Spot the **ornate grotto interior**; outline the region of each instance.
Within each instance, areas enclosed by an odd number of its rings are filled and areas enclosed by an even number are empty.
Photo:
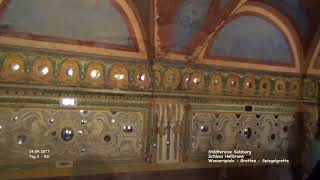
[[[0,179],[178,179],[292,179],[302,177],[304,158],[303,151],[306,141],[315,138],[319,113],[320,43],[320,1],[316,0],[67,0],[0,0]],[[289,159],[291,163],[267,164],[262,162],[252,163],[208,163],[208,150],[250,150],[254,159]]]

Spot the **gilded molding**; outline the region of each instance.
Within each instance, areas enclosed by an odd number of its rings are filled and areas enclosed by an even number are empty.
[[[275,95],[278,96],[282,97],[286,95],[287,90],[286,83],[284,78],[279,78],[275,80]]]
[[[202,71],[198,70],[193,70],[191,73],[187,83],[188,83],[188,90],[192,92],[198,93],[202,93],[205,89],[205,78]]]
[[[264,76],[260,78],[260,83],[259,88],[261,97],[262,96],[270,96],[271,94],[271,81],[270,77],[266,76]]]
[[[109,76],[109,87],[113,88],[126,89],[128,88],[129,74],[128,68],[124,64],[120,64],[116,63],[117,64],[112,64],[111,71],[110,69]]]
[[[89,86],[102,86],[104,85],[105,77],[104,64],[102,62],[96,61],[91,61],[87,67],[86,66],[85,81]]]
[[[234,95],[238,95],[240,92],[240,78],[238,74],[234,73],[229,73],[231,74],[228,74],[227,82],[226,86],[227,94]]]
[[[243,93],[248,96],[254,96],[256,92],[256,83],[255,76],[251,74],[247,74],[249,75],[245,75],[244,80],[243,87],[244,91]]]
[[[219,95],[223,93],[222,90],[223,92],[223,86],[222,73],[220,72],[213,72],[211,75],[210,83],[209,86],[209,90],[211,94],[217,94]]]
[[[80,70],[79,65],[77,59],[73,58],[67,58],[61,63],[60,67],[59,76],[59,80],[62,85],[75,85],[79,84],[80,80]]]
[[[51,57],[46,56],[38,56],[33,63],[32,70],[32,79],[36,82],[47,84],[49,84],[52,80],[53,78],[54,68]]]
[[[144,90],[149,88],[151,83],[151,76],[148,67],[144,65],[137,65],[135,69],[133,80],[133,84],[136,89]]]
[[[266,75],[262,76],[237,72],[221,72],[217,71],[191,67],[182,67],[159,63],[155,63],[150,68],[148,64],[141,64],[129,62],[117,63],[108,61],[96,60],[91,60],[91,58],[76,58],[72,56],[57,56],[53,54],[23,52],[1,51],[0,61],[1,65],[1,74],[0,81],[3,83],[18,83],[28,85],[33,85],[37,88],[44,85],[63,90],[62,86],[66,87],[93,88],[102,92],[112,92],[113,89],[118,89],[131,91],[142,90],[146,93],[151,93],[155,91],[163,93],[190,93],[208,96],[222,96],[226,95],[230,96],[249,96],[258,98],[279,97],[286,99],[299,99],[301,94],[304,99],[315,99],[318,95],[318,81],[310,78],[286,77],[282,76]],[[12,69],[14,64],[17,70]]]

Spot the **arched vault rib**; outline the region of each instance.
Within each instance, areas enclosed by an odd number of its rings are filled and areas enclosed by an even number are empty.
[[[314,41],[313,41],[306,58],[306,66],[304,73],[311,74],[320,75],[320,68],[318,64],[319,64],[320,54],[320,25],[315,36],[314,37]]]
[[[122,9],[131,24],[132,27],[138,44],[139,50],[142,53],[146,53],[146,48],[144,40],[145,34],[142,27],[142,21],[138,12],[134,4],[129,1],[125,0],[111,0],[114,2]]]

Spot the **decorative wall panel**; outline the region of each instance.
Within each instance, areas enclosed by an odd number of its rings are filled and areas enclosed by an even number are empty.
[[[0,166],[7,166],[13,163],[32,164],[40,163],[50,166],[60,162],[74,162],[78,165],[84,162],[93,162],[98,163],[121,161],[143,162],[146,146],[146,112],[138,109],[122,109],[118,111],[102,110],[76,110],[54,109],[8,108],[0,108],[0,112],[1,116],[0,121],[1,128],[0,133]],[[46,150],[45,154],[35,152],[38,150]]]
[[[147,168],[151,170],[203,167],[216,167],[207,162],[208,150],[252,150],[252,158],[259,158],[263,156],[286,158],[291,135],[295,132],[292,126],[297,121],[296,112],[304,112],[303,119],[308,138],[313,138],[317,128],[318,113],[317,104],[319,81],[313,77],[303,77],[287,74],[264,74],[209,68],[198,66],[156,62],[152,63],[134,62],[119,58],[99,57],[29,51],[2,49],[0,55],[0,173],[9,176],[17,167],[26,172],[39,167],[55,171],[61,169],[65,172],[79,174],[87,172],[87,167],[92,165],[89,170],[96,173],[109,171],[136,170]],[[62,101],[65,97],[74,100],[74,106],[63,106]],[[243,166],[237,162],[234,166]]]
[[[190,112],[190,134],[189,138],[190,142],[186,148],[190,159],[194,160],[201,159],[206,160],[208,156],[208,150],[218,150],[222,151],[235,150],[249,150],[253,153],[251,157],[254,158],[268,157],[271,153],[273,157],[287,157],[288,145],[290,135],[293,131],[292,129],[295,122],[295,108],[291,107],[272,107],[250,106],[211,105],[206,108],[204,105],[194,105],[192,110]]]

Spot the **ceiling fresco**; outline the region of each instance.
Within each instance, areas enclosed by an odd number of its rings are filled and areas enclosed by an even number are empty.
[[[192,0],[184,0],[175,17],[174,16],[173,27],[173,42],[172,47],[176,50],[180,50],[187,47],[188,44],[196,32],[204,23],[205,17],[207,13],[211,0],[200,0],[196,1]]]
[[[44,41],[49,40],[56,41],[60,41],[68,43],[79,43],[79,41],[83,41],[93,45],[96,43],[102,43],[133,47],[133,41],[124,18],[110,1],[102,0],[67,0],[69,1],[59,0],[52,1],[48,0],[30,0],[26,1],[12,0],[5,11],[0,22],[0,26],[3,27],[7,26],[9,32],[11,32],[18,36],[39,38]]]
[[[227,4],[233,0],[220,0],[219,5],[219,9],[221,10],[225,7],[226,7]]]
[[[46,50],[53,50],[106,56],[111,57],[159,61],[164,59],[174,62],[191,63],[234,68],[279,71],[298,73],[306,60],[311,44],[310,40],[314,35],[314,30],[320,23],[316,11],[320,4],[313,0],[177,0],[89,0],[71,0],[67,1],[33,0],[26,1],[12,0],[0,0],[0,44],[5,45]],[[243,13],[247,16],[238,18]],[[255,66],[257,64],[269,66]],[[243,62],[248,63],[237,66]],[[266,17],[261,20],[260,16]],[[284,69],[279,67],[290,68]]]
[[[0,0],[0,43],[4,45],[15,46],[45,50],[59,51],[117,57],[124,57],[132,59],[139,59],[146,60],[147,56],[146,47],[144,43],[145,39],[142,20],[134,4],[124,0],[94,0],[90,1],[82,0],[75,0],[65,1],[59,0],[55,1],[45,0],[40,1],[36,0],[25,1],[11,0]]]
[[[300,34],[301,38],[304,43],[306,43],[310,35],[309,31],[310,25],[306,12],[302,6],[301,1],[299,0],[262,0],[270,4],[274,7],[278,9],[283,13],[289,17],[292,22],[297,28]]]
[[[208,50],[208,56],[215,56],[228,58],[235,59],[244,59],[248,61],[252,61],[263,62],[271,64],[292,64],[292,60],[289,45],[286,39],[279,29],[264,19],[256,16],[246,16],[238,16],[233,20],[225,25],[217,34],[213,41],[211,46]]]

